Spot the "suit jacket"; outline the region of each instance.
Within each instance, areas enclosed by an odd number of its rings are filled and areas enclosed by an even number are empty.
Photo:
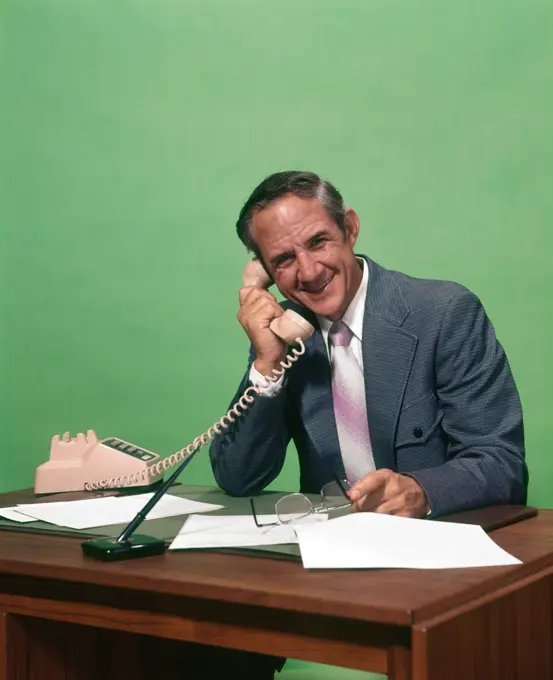
[[[506,355],[478,298],[463,286],[452,282],[418,279],[386,269],[365,257],[369,270],[362,343],[368,424],[376,467],[412,475],[426,491],[434,516],[495,503],[525,503],[528,479],[524,448],[523,419],[519,397]],[[241,417],[211,443],[210,458],[218,485],[231,495],[248,495],[260,492],[277,477],[283,465],[288,444],[293,439],[299,456],[301,491],[316,493],[336,474],[344,476],[332,400],[330,363],[315,316],[306,310],[286,302],[315,325],[315,332],[306,342],[306,353],[287,371],[283,389],[274,397],[259,396]],[[247,371],[231,404],[235,403],[249,384],[249,370],[255,357],[251,349]]]

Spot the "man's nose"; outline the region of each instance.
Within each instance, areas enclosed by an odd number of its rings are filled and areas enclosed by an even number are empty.
[[[321,268],[317,263],[310,253],[300,253],[297,255],[298,275],[299,283],[306,283],[314,280],[321,274]]]

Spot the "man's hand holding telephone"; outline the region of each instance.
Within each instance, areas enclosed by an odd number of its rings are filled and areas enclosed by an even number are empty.
[[[256,353],[255,368],[260,374],[269,378],[284,365],[288,347],[299,339],[306,340],[313,332],[313,326],[292,310],[284,310],[267,288],[271,285],[272,281],[259,261],[253,259],[245,267],[243,273],[244,287],[240,288],[239,297],[240,307],[237,317],[248,336]]]
[[[288,345],[269,327],[272,321],[282,316],[284,311],[275,298],[270,292],[257,286],[242,287],[239,293],[240,307],[237,317],[249,338],[256,354],[255,367],[258,372],[263,375],[272,375],[273,370],[280,368],[280,362],[284,360]]]

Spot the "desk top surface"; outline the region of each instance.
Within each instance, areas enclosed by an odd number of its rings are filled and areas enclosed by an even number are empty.
[[[114,563],[105,563],[83,556],[80,539],[74,537],[7,531],[0,531],[0,588],[9,593],[10,578],[31,578],[83,584],[142,592],[161,593],[177,597],[191,597],[273,609],[323,615],[345,620],[361,620],[402,625],[409,625],[428,618],[553,565],[553,510],[540,510],[536,516],[495,530],[491,535],[498,545],[522,560],[523,564],[514,566],[439,570],[305,570],[301,563],[262,555],[257,556],[206,551],[167,551],[164,555]]]

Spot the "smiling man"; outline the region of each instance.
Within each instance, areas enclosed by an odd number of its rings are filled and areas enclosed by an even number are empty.
[[[262,391],[244,415],[213,441],[210,453],[215,479],[231,495],[249,495],[261,492],[281,471],[289,442],[294,440],[300,461],[300,491],[316,493],[337,475],[349,483],[353,509],[416,517],[435,516],[489,504],[525,502],[527,485],[521,405],[508,361],[478,297],[462,286],[452,282],[418,279],[384,268],[354,250],[361,224],[357,213],[345,205],[337,189],[314,173],[289,171],[271,175],[254,190],[240,212],[236,230],[244,245],[259,259],[287,302],[280,304],[269,290],[253,286],[240,289],[238,319],[252,343],[248,365],[232,405],[252,383]],[[290,349],[268,326],[289,307],[300,313],[316,328],[306,343],[306,352],[278,382],[268,386],[264,376],[271,376]]]

